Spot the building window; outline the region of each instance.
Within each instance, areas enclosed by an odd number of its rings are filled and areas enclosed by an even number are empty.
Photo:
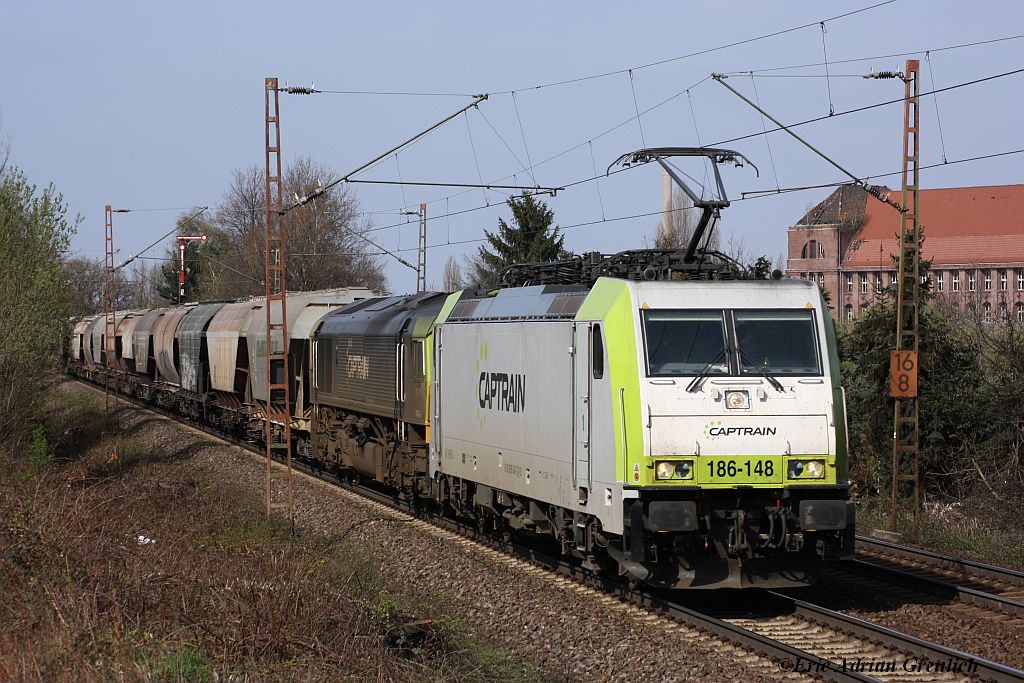
[[[1017,290],[1024,290],[1024,270],[1017,270]]]
[[[853,293],[853,274],[848,272],[845,276],[846,284],[846,291],[849,293]]]
[[[825,283],[824,282],[824,274],[822,273],[818,273],[818,284],[823,287]]]
[[[889,276],[889,285],[891,286],[895,286],[897,281],[897,274],[896,272],[892,272]]]
[[[937,291],[941,292],[944,291],[944,280],[945,282],[944,272],[938,271],[935,275],[936,281]]]
[[[1018,302],[1016,305],[1016,318],[1018,323],[1024,323],[1024,302]]]
[[[853,307],[850,303],[844,306],[845,314],[845,319],[848,321],[852,321],[854,317],[853,312]]]
[[[1009,322],[1009,317],[1007,305],[1004,301],[999,304],[999,321],[1004,324]]]
[[[992,285],[992,278],[991,271],[986,270],[984,274],[984,291],[991,291]]]
[[[868,277],[867,273],[860,273],[860,290],[862,294],[866,294],[868,291]]]
[[[984,323],[992,323],[992,314],[991,305],[988,301],[983,304],[984,318]]]
[[[815,240],[811,240],[803,246],[801,253],[801,258],[823,258],[825,255],[823,245]]]
[[[1007,290],[1007,272],[1004,270],[999,270],[999,289],[1004,291]]]
[[[952,274],[951,289],[955,292],[960,291],[960,275],[959,271],[954,271]]]
[[[968,271],[968,291],[976,291],[976,271]]]
[[[881,293],[883,288],[882,279],[882,273],[875,273],[875,287],[876,293]]]

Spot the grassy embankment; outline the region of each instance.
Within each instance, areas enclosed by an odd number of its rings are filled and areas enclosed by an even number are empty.
[[[920,514],[918,538],[913,538],[909,516],[901,517],[898,527],[904,541],[943,553],[1018,569],[1024,571],[1024,533],[1014,512],[1020,510],[1020,498],[1012,503],[980,494],[967,500],[946,504],[926,505]],[[858,512],[859,533],[869,534],[872,529],[890,530],[890,504],[888,499],[872,498],[863,500]]]
[[[145,680],[149,681],[278,680],[538,680],[537,672],[469,632],[436,606],[410,604],[387,590],[367,550],[320,536],[293,537],[283,524],[265,521],[258,493],[204,473],[177,444],[157,446],[105,428],[102,403],[89,396],[63,394],[52,403],[27,452],[0,454],[0,614],[0,680]],[[396,635],[396,626],[409,616],[434,620],[423,641]]]

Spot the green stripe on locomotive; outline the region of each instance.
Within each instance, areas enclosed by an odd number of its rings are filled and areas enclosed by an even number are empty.
[[[601,277],[591,290],[577,314],[575,320],[599,322],[603,324],[611,390],[613,394],[611,400],[613,411],[616,474],[618,482],[629,483],[628,471],[643,459],[643,428],[641,408],[639,355],[637,346],[638,334],[635,319],[635,305],[627,281]]]

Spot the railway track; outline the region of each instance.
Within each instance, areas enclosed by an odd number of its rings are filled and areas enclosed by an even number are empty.
[[[574,589],[604,602],[609,607],[646,610],[649,623],[678,631],[687,638],[718,639],[727,647],[749,651],[770,663],[770,675],[796,679],[815,679],[846,683],[852,681],[965,681],[1024,682],[1024,672],[772,591],[744,591],[743,610],[691,593],[680,594],[635,587],[616,577],[595,574],[537,546],[483,532],[463,520],[431,515],[426,517],[378,488],[354,482],[293,459],[293,468],[310,479],[334,483],[338,492],[403,517],[406,521],[436,533],[440,531],[522,571],[549,575],[557,583],[571,583]],[[185,419],[175,413],[125,395],[118,395],[118,399],[165,417],[222,442],[237,446],[262,459],[265,451],[252,442]],[[74,380],[96,389],[96,385],[80,378]]]
[[[857,536],[857,556],[843,563],[844,568],[851,568],[856,572],[920,587],[927,592],[946,597],[1018,620],[1024,627],[1024,572],[954,557],[930,551],[862,536]]]
[[[800,647],[804,651],[827,663],[828,670],[823,672],[813,660],[804,659],[793,669],[829,680],[933,681],[957,681],[970,680],[1008,682],[1024,680],[1024,672],[900,632],[850,615],[835,611],[774,591],[766,591],[762,601],[751,607],[752,615],[724,617],[728,622],[782,643]],[[859,674],[864,678],[843,678],[850,673]]]

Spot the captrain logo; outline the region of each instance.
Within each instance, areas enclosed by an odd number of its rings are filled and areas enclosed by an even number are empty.
[[[771,436],[777,434],[777,428],[770,426],[722,426],[722,420],[713,420],[706,424],[703,431],[705,436],[710,440],[716,440],[721,437],[738,436]]]
[[[526,381],[525,374],[517,374],[481,371],[479,378],[477,397],[481,408],[492,409],[517,413],[523,411],[525,407],[525,393]]]

